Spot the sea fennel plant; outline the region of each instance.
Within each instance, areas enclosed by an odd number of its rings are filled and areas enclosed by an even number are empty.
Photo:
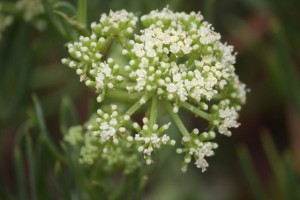
[[[231,128],[236,128],[240,125],[237,121],[239,112],[246,99],[246,88],[235,73],[235,54],[232,46],[222,43],[220,34],[216,33],[210,24],[203,20],[203,16],[199,13],[191,12],[190,14],[174,12],[166,8],[161,11],[154,11],[140,17],[124,10],[102,14],[99,21],[91,23],[91,36],[80,36],[78,41],[67,43],[68,50],[71,57],[62,59],[62,63],[77,71],[81,81],[96,92],[99,108],[85,125],[71,128],[64,139],[72,145],[81,145],[80,162],[92,164],[96,160],[103,160],[106,167],[123,166],[127,174],[140,165],[140,156],[144,156],[146,164],[153,163],[152,154],[163,145],[174,146],[176,142],[178,147],[176,152],[184,155],[182,170],[186,172],[188,164],[192,162],[204,172],[209,165],[206,158],[214,155],[214,151],[219,145],[212,141],[218,133],[227,136],[231,135]],[[205,130],[194,129],[189,131],[178,114],[180,110],[186,110],[202,119],[198,121],[209,124]],[[162,124],[159,119],[166,111],[183,136],[181,141],[175,141],[174,133],[167,131],[172,122]],[[112,53],[111,46],[115,47]]]

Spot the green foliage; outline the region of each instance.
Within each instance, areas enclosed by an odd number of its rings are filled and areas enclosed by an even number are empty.
[[[135,169],[132,173],[123,175],[119,173],[118,169],[109,168],[102,162],[95,163],[93,167],[79,164],[78,159],[79,148],[75,145],[70,145],[64,142],[59,145],[55,144],[49,135],[49,131],[45,124],[44,119],[43,112],[37,97],[33,95],[34,107],[30,117],[19,130],[14,148],[14,155],[16,175],[16,181],[18,184],[18,198],[23,199],[55,199],[59,198],[66,199],[96,199],[100,197],[107,199],[132,199],[132,197],[139,197],[144,186],[145,174],[142,169]],[[72,111],[72,102],[66,100],[61,104],[62,116],[65,116]],[[79,129],[75,127],[69,130],[72,134],[76,134]],[[28,177],[24,174],[25,169],[28,169]]]
[[[295,168],[295,164],[293,156],[290,151],[283,152],[283,155],[280,155],[275,146],[274,142],[269,134],[264,134],[261,139],[261,141],[264,151],[266,157],[268,162],[268,166],[271,170],[271,178],[268,180],[267,187],[263,187],[263,183],[261,182],[259,177],[255,171],[254,163],[250,155],[249,151],[246,147],[242,146],[238,149],[238,154],[243,171],[250,188],[253,199],[281,199],[292,200],[300,198],[300,183],[297,179],[298,173]]]

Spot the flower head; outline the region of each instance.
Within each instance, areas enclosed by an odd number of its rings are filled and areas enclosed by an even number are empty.
[[[181,12],[174,12],[166,8],[161,11],[154,11],[140,17],[143,28],[138,31],[137,26],[138,17],[131,13],[123,10],[101,15],[99,22],[93,22],[91,26],[92,32],[90,36],[81,36],[78,41],[67,44],[71,58],[66,58],[61,61],[71,68],[75,69],[81,80],[88,86],[94,89],[97,94],[97,101],[105,107],[107,96],[116,97],[114,101],[125,109],[118,111],[115,105],[111,110],[106,112],[99,109],[97,117],[92,120],[92,125],[88,126],[87,134],[99,141],[99,148],[108,153],[114,144],[120,143],[142,154],[148,164],[152,163],[151,154],[163,145],[175,145],[174,137],[166,131],[171,124],[158,125],[161,110],[167,110],[183,136],[182,142],[183,148],[178,148],[177,153],[185,153],[183,171],[187,169],[187,164],[194,160],[195,165],[205,171],[208,166],[206,158],[214,155],[214,150],[218,145],[210,140],[214,139],[217,132],[224,135],[231,136],[231,128],[238,128],[238,112],[246,99],[246,88],[235,73],[235,54],[232,46],[220,42],[221,37],[208,22],[203,21],[203,16],[199,13],[192,12],[189,14]],[[200,131],[196,129],[190,133],[187,129],[177,113],[181,110],[185,109],[208,121],[208,132],[199,133]],[[136,121],[134,115],[141,110],[144,116],[142,125]],[[121,99],[133,102],[130,106]]]

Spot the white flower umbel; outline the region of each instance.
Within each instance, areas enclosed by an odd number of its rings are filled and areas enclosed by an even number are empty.
[[[236,128],[239,127],[240,123],[237,122],[238,116],[238,110],[241,108],[238,106],[231,106],[230,104],[230,100],[228,99],[224,100],[223,100],[217,105],[212,106],[212,112],[215,118],[213,120],[213,125],[217,127],[219,133],[227,136],[231,136],[232,132],[228,129],[232,128]]]
[[[156,124],[151,125],[150,121],[147,117],[143,118],[143,124],[142,128],[139,124],[135,122],[133,126],[137,134],[135,134],[134,139],[132,136],[128,136],[127,140],[130,141],[135,140],[137,144],[138,151],[143,153],[145,158],[148,165],[152,163],[151,155],[152,153],[155,149],[159,149],[162,145],[170,145],[174,146],[176,142],[175,140],[171,140],[169,136],[166,134],[162,134],[169,128],[170,124],[170,123],[164,125],[160,127]]]
[[[16,10],[22,14],[23,16],[24,21],[29,22],[31,22],[34,26],[34,27],[40,31],[46,30],[45,29],[47,25],[47,24],[46,20],[41,17],[44,13],[44,9],[41,0],[18,0],[15,4],[15,6]]]
[[[158,122],[161,114],[168,113],[183,136],[182,143],[184,147],[178,149],[178,153],[185,153],[183,169],[187,169],[187,164],[194,160],[195,165],[203,171],[208,167],[207,157],[212,156],[217,145],[211,141],[218,133],[229,136],[231,135],[231,129],[239,127],[238,118],[238,113],[246,100],[247,89],[235,73],[235,53],[232,46],[220,41],[221,37],[208,22],[204,21],[202,14],[193,12],[189,13],[174,12],[166,8],[161,11],[156,10],[140,17],[141,30],[137,30],[138,17],[131,13],[124,10],[102,14],[98,23],[91,23],[91,36],[80,36],[79,40],[67,45],[71,58],[62,59],[63,63],[71,68],[75,69],[81,80],[98,94],[97,100],[104,107],[112,101],[117,103],[122,109],[118,112],[114,110],[102,114],[95,119],[89,132],[91,136],[99,139],[101,148],[107,152],[110,148],[103,148],[106,144],[121,142],[128,149],[135,150],[143,155],[147,164],[153,163],[151,154],[163,145],[174,145],[175,141],[173,136],[166,131],[169,124],[159,127]],[[194,131],[190,134],[178,113],[183,109],[208,122],[207,132]],[[143,124],[134,121],[137,110],[144,117]]]
[[[86,126],[89,133],[90,134],[96,137],[99,137],[100,142],[104,144],[105,143],[111,143],[117,144],[119,143],[119,139],[118,135],[124,135],[128,132],[125,127],[122,126],[125,122],[129,120],[128,118],[122,118],[120,114],[118,113],[116,105],[112,105],[111,108],[111,112],[109,113],[104,112],[100,109],[97,110],[97,116],[94,123]]]
[[[19,19],[21,16],[24,21],[29,23],[34,26],[37,30],[42,31],[46,29],[47,23],[45,19],[41,16],[45,13],[44,12],[43,6],[41,0],[19,0],[15,1],[1,1],[0,4],[0,41],[2,37],[2,34],[5,30],[8,27],[12,24],[15,19]]]
[[[215,155],[213,150],[217,148],[219,146],[215,143],[209,142],[206,140],[210,140],[214,138],[215,138],[215,133],[212,131],[199,134],[199,130],[198,129],[194,129],[190,135],[191,136],[184,136],[182,139],[182,144],[186,147],[182,148],[178,148],[176,153],[185,153],[184,161],[182,166],[182,170],[184,173],[187,169],[188,164],[192,161],[192,158],[194,158],[197,168],[201,168],[203,173],[209,165],[205,158],[208,157]]]
[[[24,20],[26,21],[30,21],[34,19],[37,16],[43,13],[44,11],[43,6],[41,2],[41,0],[18,0],[16,3],[16,7],[18,10],[23,12]]]

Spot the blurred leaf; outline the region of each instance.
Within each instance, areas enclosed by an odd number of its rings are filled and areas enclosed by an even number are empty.
[[[264,190],[259,180],[254,168],[253,163],[250,156],[249,152],[246,147],[242,146],[237,149],[238,155],[244,174],[249,185],[253,196],[253,199],[262,200],[266,199],[266,194],[265,196]]]
[[[25,200],[29,199],[27,197],[26,184],[27,186],[25,179],[25,169],[24,164],[23,166],[24,160],[22,159],[22,155],[19,147],[17,145],[14,150],[14,161],[15,165],[16,175],[18,186],[18,190],[19,194],[18,195],[20,200]]]
[[[45,11],[51,22],[54,26],[60,33],[62,35],[67,38],[67,32],[65,28],[62,23],[62,22],[58,17],[53,11],[52,5],[51,4],[49,0],[41,0],[42,3]]]
[[[275,145],[270,135],[266,133],[262,135],[261,140],[265,154],[266,155],[270,166],[275,178],[275,182],[278,188],[278,191],[281,196],[279,197],[282,199],[284,199],[284,195],[285,195],[284,189],[285,181],[283,164],[278,152],[276,149]]]
[[[285,81],[285,94],[289,101],[294,105],[297,110],[299,115],[300,115],[300,89],[299,91],[300,83],[299,79],[300,80],[298,71],[296,71],[296,67],[292,58],[291,55],[290,49],[286,38],[286,35],[283,29],[281,24],[275,24],[273,27],[272,31],[272,35],[276,49],[278,61],[281,73],[282,73],[282,77]]]
[[[31,85],[31,86],[33,90],[44,89],[48,89],[52,87],[58,86],[64,82],[66,77],[65,71],[61,64],[53,64],[55,65],[45,66],[40,66],[36,68],[32,74]]]
[[[73,25],[73,26],[78,29],[78,28],[81,30],[80,26],[77,26],[77,24],[74,26],[73,22],[76,20],[71,20],[67,15],[62,12],[58,10],[54,10],[53,6],[49,0],[41,0],[45,11],[50,21],[54,26],[59,33],[65,38],[71,40],[77,39],[78,35],[78,33],[73,29],[69,26],[69,24]],[[61,20],[59,16],[56,14],[59,14],[62,18],[62,14],[64,20]],[[70,23],[65,23],[67,22],[72,22]]]
[[[60,154],[60,153],[55,146],[55,145],[49,136],[48,133],[44,119],[43,112],[40,105],[39,101],[36,95],[34,95],[32,96],[33,100],[35,109],[37,124],[39,128],[43,142],[44,142],[51,153],[56,156],[56,158],[62,161],[64,161],[64,159]]]
[[[78,115],[76,111],[75,107],[72,101],[68,96],[64,96],[62,100],[61,106],[60,109],[60,124],[61,132],[65,134],[67,133],[69,127],[70,127],[79,123]]]
[[[285,171],[286,181],[285,188],[287,196],[287,199],[300,199],[300,192],[299,187],[300,189],[300,183],[298,175],[295,170],[294,166],[292,165],[294,164],[293,159],[290,153],[288,152],[284,155],[283,159]]]
[[[26,25],[22,24],[16,27],[14,27],[15,29],[11,34],[7,36],[6,41],[2,44],[1,42],[0,57],[0,100],[0,105],[1,109],[0,116],[0,127],[6,126],[9,121],[14,117],[18,116],[22,116],[22,106],[26,100],[26,95],[28,94],[29,82],[31,75],[31,71],[33,67],[33,63],[32,60],[34,56],[31,51],[29,47],[30,43],[28,39],[31,33]]]
[[[75,6],[69,2],[65,1],[57,1],[59,2],[55,2],[53,5],[53,8],[56,10],[61,10],[65,9],[68,13],[69,12],[70,15],[74,15],[75,16],[77,11],[76,10]]]
[[[204,15],[206,20],[213,24],[214,24],[214,9],[216,1],[217,0],[205,0],[204,9]]]
[[[243,3],[252,8],[257,12],[259,10],[264,10],[264,11],[270,7],[268,0],[242,0]]]
[[[254,199],[285,199],[289,200],[299,199],[300,195],[299,189],[300,185],[299,179],[294,167],[293,168],[294,161],[289,152],[287,152],[282,158],[276,149],[275,145],[270,135],[265,133],[261,138],[261,142],[270,167],[272,172],[269,181],[271,191],[268,191],[268,196],[266,196],[257,175],[254,170],[253,163],[250,156],[248,150],[244,147],[239,148],[238,151],[239,158],[247,181],[250,186],[251,191]]]
[[[67,24],[69,25],[80,33],[83,34],[87,34],[88,32],[88,31],[85,27],[85,25],[80,22],[76,19],[70,17],[63,12],[56,10],[53,12],[55,13],[63,19],[66,23]],[[68,31],[71,32],[72,39],[76,39],[80,36],[79,35],[78,33],[73,31]]]
[[[117,190],[113,193],[112,192],[111,199],[114,200],[126,200],[137,199],[141,199],[141,193],[143,188],[142,186],[143,174],[142,174],[140,169],[138,169],[133,172],[133,173],[126,175],[125,176],[123,182]],[[134,190],[132,189],[135,188]]]
[[[29,182],[30,194],[30,199],[35,200],[37,199],[36,183],[35,170],[35,163],[33,154],[33,150],[31,138],[28,131],[27,131],[25,136],[26,142],[26,156],[28,160],[28,164],[29,178]]]

